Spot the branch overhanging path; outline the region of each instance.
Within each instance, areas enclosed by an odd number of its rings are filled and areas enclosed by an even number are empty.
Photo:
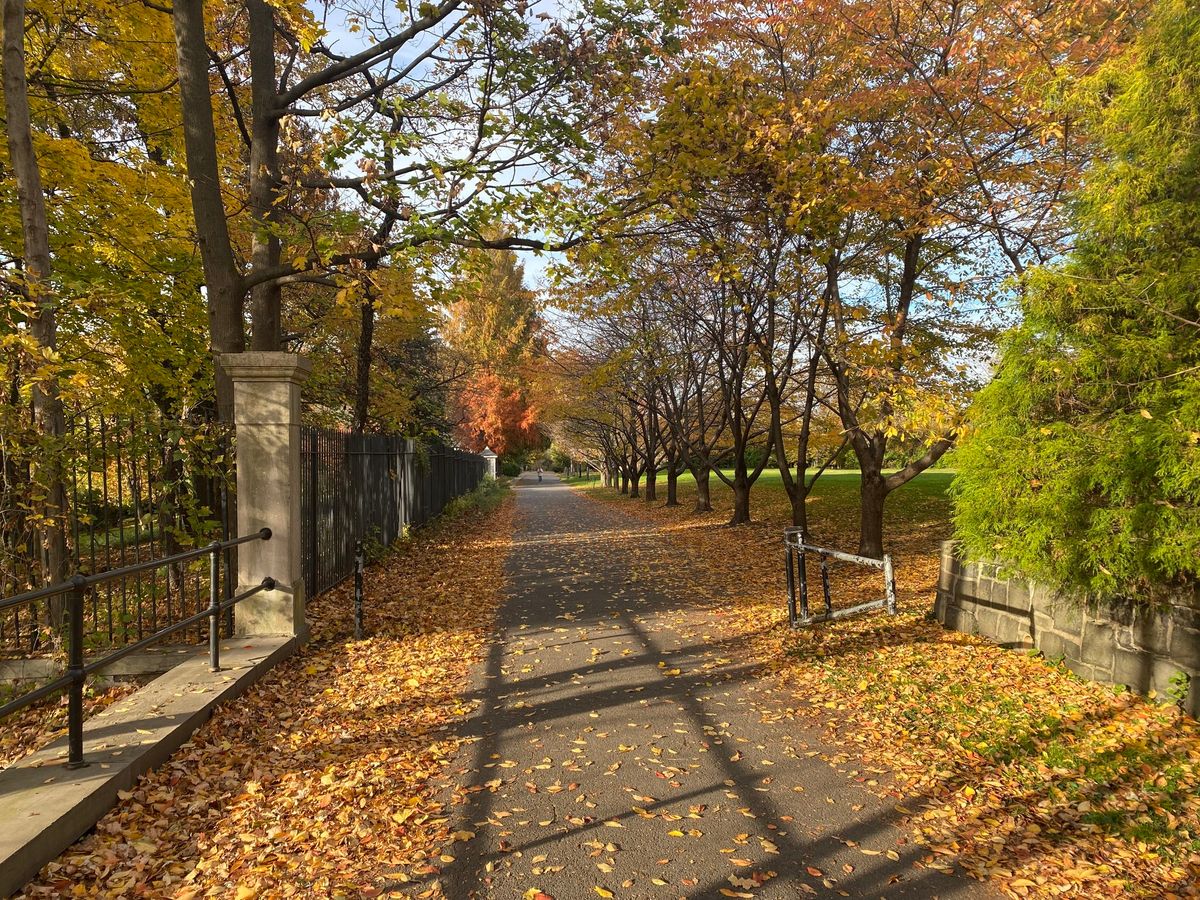
[[[475,672],[471,697],[480,704],[463,726],[468,740],[448,771],[443,791],[455,836],[438,873],[406,888],[416,896],[577,899],[598,897],[792,897],[804,894],[859,897],[996,897],[983,884],[913,865],[928,851],[909,842],[894,805],[854,781],[887,778],[821,741],[818,729],[786,716],[787,697],[773,694],[737,641],[724,637],[719,613],[687,599],[687,573],[672,568],[667,541],[652,527],[579,495],[550,475],[541,483],[528,474],[517,484],[518,526],[506,568],[507,595],[486,661]]]

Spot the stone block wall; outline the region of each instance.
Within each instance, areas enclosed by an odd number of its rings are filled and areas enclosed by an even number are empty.
[[[1183,671],[1191,680],[1184,708],[1190,715],[1200,718],[1200,605],[1200,588],[1156,609],[1126,601],[1089,602],[1060,596],[1040,585],[1006,574],[997,563],[966,561],[959,556],[954,540],[943,543],[935,615],[945,627],[965,633],[983,635],[1010,649],[1037,649],[1050,658],[1061,658],[1074,673],[1094,681],[1125,685],[1142,693],[1156,692],[1159,699],[1165,699],[1172,688],[1171,678]]]

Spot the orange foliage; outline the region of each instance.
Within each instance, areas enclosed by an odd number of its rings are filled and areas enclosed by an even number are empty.
[[[473,375],[457,398],[460,419],[455,434],[463,446],[475,452],[482,451],[486,445],[499,454],[537,448],[543,441],[537,409],[524,388],[488,370],[481,370]]]

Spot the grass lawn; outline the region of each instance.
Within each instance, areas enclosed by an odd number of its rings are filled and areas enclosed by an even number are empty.
[[[596,486],[580,487],[589,495],[656,524],[676,546],[690,601],[710,605],[726,633],[744,635],[766,678],[792,698],[794,715],[821,723],[829,740],[847,751],[839,765],[853,767],[855,758],[890,770],[892,779],[878,789],[893,792],[914,838],[928,847],[927,867],[958,866],[1015,897],[1200,897],[1200,727],[1176,710],[1115,687],[1081,681],[1058,661],[1001,648],[984,639],[947,631],[929,617],[938,577],[940,542],[951,536],[948,490],[954,473],[939,471],[923,474],[887,498],[884,545],[895,559],[900,611],[895,618],[879,613],[793,631],[787,627],[781,535],[791,516],[787,498],[776,472],[765,472],[751,493],[752,524],[729,529],[730,491],[712,479],[713,513],[695,514],[691,477],[679,479],[680,508],[665,508],[665,478],[653,505]],[[824,474],[809,502],[810,533],[822,545],[852,550],[857,546],[859,478],[856,472]],[[835,607],[880,596],[877,572],[835,564],[831,575]]]
[[[888,551],[913,557],[938,553],[940,542],[951,536],[948,490],[955,474],[949,470],[937,470],[923,473],[890,495],[885,505],[885,544]],[[814,540],[833,548],[853,552],[857,550],[860,476],[857,470],[827,470],[818,480],[808,502],[810,533]],[[791,524],[791,506],[778,471],[767,468],[751,489],[751,531],[762,536],[766,532],[781,540],[782,529]],[[713,512],[699,517],[692,512],[695,502],[695,482],[690,473],[682,473],[678,481],[679,509],[661,512],[685,516],[689,527],[724,525],[732,512],[732,491],[714,473],[710,479],[710,494]],[[666,497],[666,476],[661,474],[657,480],[657,499],[654,504],[644,504],[644,482],[640,487],[643,497],[635,501],[599,486],[599,480],[567,479],[568,483],[584,488],[598,496],[654,508],[664,506]],[[678,525],[680,516],[676,515],[669,520]]]

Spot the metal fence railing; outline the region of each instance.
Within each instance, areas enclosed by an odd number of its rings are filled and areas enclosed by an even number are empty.
[[[253,534],[164,557],[145,561],[93,575],[78,574],[68,581],[30,591],[0,600],[0,613],[42,602],[55,596],[65,596],[65,646],[68,662],[65,674],[0,706],[0,719],[64,689],[68,691],[68,768],[77,768],[86,764],[83,757],[83,689],[88,676],[118,660],[176,633],[207,627],[211,669],[218,672],[220,667],[220,618],[239,602],[260,592],[274,589],[274,579],[266,578],[258,585],[240,594],[223,599],[219,586],[221,561],[225,553],[240,544],[258,540],[269,540],[272,532],[265,528]],[[207,605],[202,609],[104,655],[84,660],[88,596],[101,586],[116,581],[139,578],[155,570],[199,560],[208,557],[210,591]]]
[[[794,627],[842,618],[875,609],[885,609],[890,614],[896,614],[896,592],[892,557],[887,553],[880,559],[848,553],[807,543],[802,529],[794,527],[785,530],[786,570],[789,623]],[[883,597],[835,610],[832,602],[829,572],[830,559],[880,570],[883,576]],[[819,559],[824,605],[824,611],[815,615],[810,612],[806,555],[816,555]]]
[[[66,571],[92,576],[203,546],[215,539],[228,539],[233,479],[231,428],[213,421],[169,417],[157,411],[120,414],[68,411],[66,434],[50,450],[35,444],[7,446],[0,486],[0,597],[35,590],[43,585],[37,499],[44,487],[38,483],[36,453],[55,452],[63,474],[66,509],[63,525],[67,547]],[[129,579],[109,580],[89,595],[83,629],[90,646],[116,646],[136,641],[206,604],[207,568],[182,562]],[[0,615],[0,655],[19,656],[43,652],[51,644],[45,600],[9,609]],[[178,635],[180,639],[198,639],[198,632]],[[232,571],[232,560],[226,559],[226,571]]]
[[[405,527],[422,525],[439,515],[450,501],[477,488],[487,470],[484,457],[442,446],[419,452],[414,441],[397,435],[355,434],[305,426],[301,432],[301,548],[306,596],[312,598],[335,586],[354,572],[356,542],[386,546],[398,539]]]

